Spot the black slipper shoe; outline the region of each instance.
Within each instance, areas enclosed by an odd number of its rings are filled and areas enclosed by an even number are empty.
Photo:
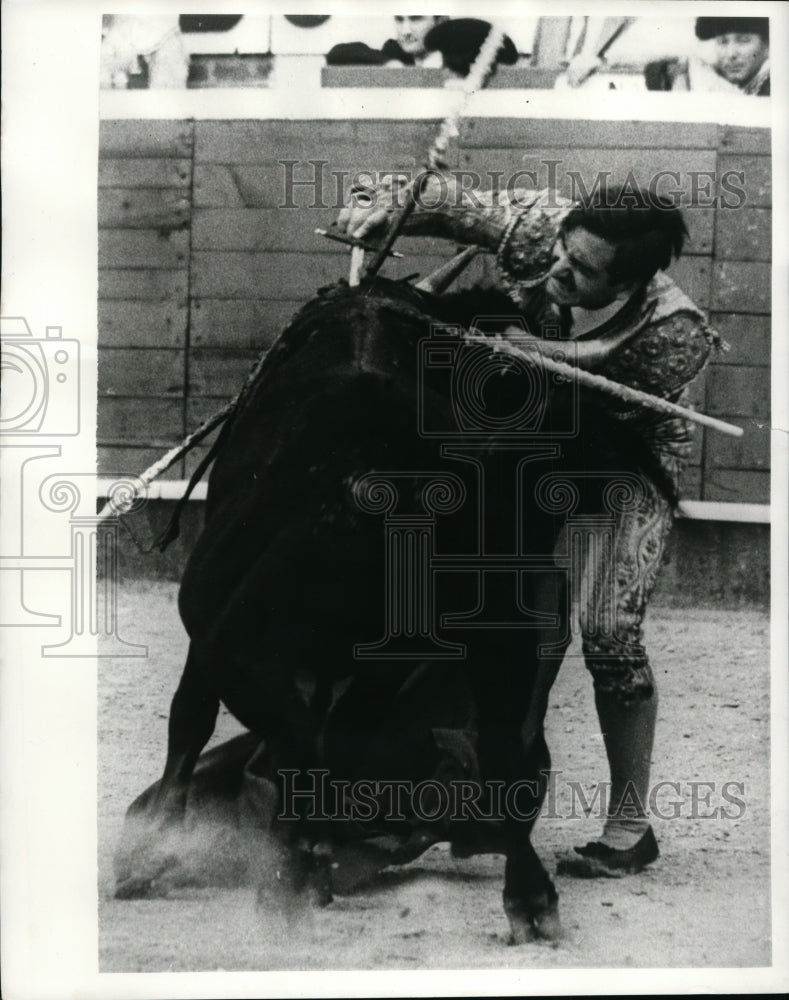
[[[625,850],[617,850],[597,841],[592,841],[582,847],[574,847],[575,852],[581,857],[561,860],[557,867],[557,873],[586,878],[606,877],[615,878],[637,873],[657,859],[659,851],[652,827],[648,827],[644,835],[632,848]]]

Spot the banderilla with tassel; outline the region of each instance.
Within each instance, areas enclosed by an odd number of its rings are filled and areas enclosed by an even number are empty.
[[[646,392],[612,380],[604,376],[587,371],[569,363],[555,359],[541,352],[529,352],[498,335],[494,337],[470,333],[463,336],[464,341],[475,343],[483,343],[490,347],[494,352],[508,354],[575,382],[584,387],[601,391],[621,401],[664,414],[683,418],[700,425],[706,426],[733,437],[741,437],[744,432],[743,428]],[[514,327],[511,332],[522,335],[523,331],[520,327]]]
[[[495,352],[506,353],[587,387],[600,391],[621,401],[670,416],[676,416],[734,437],[741,437],[744,432],[742,428],[662,398],[579,368],[537,352],[530,353],[501,338],[482,335],[467,334],[462,338],[468,342],[484,343]],[[230,416],[247,387],[259,373],[261,365],[267,354],[253,370],[242,392],[231,402],[205,421],[194,431],[139,476],[140,483],[121,499],[106,504],[99,514],[100,519],[127,514],[142,491]]]

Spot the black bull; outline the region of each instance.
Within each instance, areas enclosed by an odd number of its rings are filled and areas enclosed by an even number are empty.
[[[187,565],[180,591],[180,612],[192,644],[170,714],[167,762],[162,779],[131,806],[128,818],[145,821],[145,833],[116,857],[118,897],[161,892],[172,857],[152,847],[151,829],[164,835],[183,821],[188,802],[213,795],[229,810],[245,776],[257,788],[253,822],[260,900],[268,868],[294,898],[330,898],[331,846],[370,843],[384,835],[399,846],[387,860],[408,860],[436,840],[451,840],[457,854],[496,849],[506,854],[504,904],[516,942],[558,935],[557,893],[530,842],[530,831],[544,797],[550,760],[542,729],[548,690],[567,640],[567,574],[548,565],[564,516],[537,489],[564,473],[581,471],[582,492],[575,509],[600,510],[599,489],[618,468],[633,468],[633,453],[620,421],[609,420],[597,401],[482,346],[431,333],[431,324],[472,317],[470,301],[429,298],[406,285],[381,281],[352,290],[341,285],[324,292],[302,309],[269,354],[266,364],[223,432],[209,483],[206,524]],[[351,814],[338,804],[337,781],[368,781],[378,793],[388,781],[432,781],[431,791],[474,776],[480,796],[469,808],[425,822],[397,809]],[[251,733],[198,759],[213,731],[220,700]],[[501,817],[482,812],[497,787]],[[588,443],[594,442],[594,475],[589,476]]]

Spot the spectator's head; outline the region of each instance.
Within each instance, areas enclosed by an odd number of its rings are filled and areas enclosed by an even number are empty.
[[[709,17],[696,19],[696,35],[701,41],[714,40],[714,66],[717,72],[731,83],[743,88],[755,75],[769,56],[769,18]]]
[[[550,270],[546,287],[547,294],[556,304],[594,309],[604,307],[617,299],[626,298],[639,287],[647,284],[658,270],[666,269],[681,252],[687,232],[680,210],[667,200],[640,189],[603,184],[594,190],[591,196],[573,207],[565,218],[554,251],[555,260]]]
[[[446,18],[442,16],[431,15],[409,16],[396,15],[395,22],[398,42],[404,51],[418,60],[426,55],[425,38],[429,31],[438,23]]]

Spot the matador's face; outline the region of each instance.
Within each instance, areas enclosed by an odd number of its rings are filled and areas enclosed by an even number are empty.
[[[609,268],[614,259],[616,250],[615,244],[579,226],[567,232],[561,232],[553,250],[555,260],[550,270],[545,286],[548,297],[557,305],[591,309],[602,308],[622,296],[626,290],[625,286],[612,280]]]

